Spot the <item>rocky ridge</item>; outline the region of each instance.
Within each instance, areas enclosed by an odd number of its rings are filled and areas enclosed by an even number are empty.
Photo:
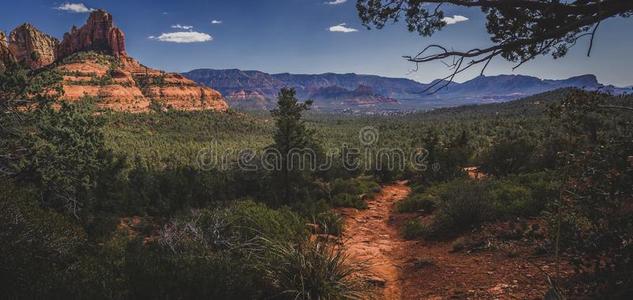
[[[57,59],[55,53],[59,42],[57,39],[42,32],[30,24],[26,23],[14,29],[10,34],[8,40],[8,47],[16,61],[23,63],[32,69],[38,69],[51,64]]]
[[[101,51],[118,58],[127,56],[125,49],[125,35],[120,29],[114,26],[112,15],[102,10],[96,10],[90,14],[86,24],[80,28],[73,26],[70,32],[66,33],[62,41],[57,50],[57,58],[63,58],[81,51]]]
[[[127,55],[125,47],[125,34],[114,25],[112,15],[102,10],[95,10],[90,15],[85,25],[78,28],[74,26],[64,37],[62,42],[41,32],[29,24],[24,24],[13,30],[8,39],[0,32],[0,70],[10,60],[20,62],[34,70],[46,68],[58,71],[63,77],[64,100],[77,101],[87,97],[94,98],[98,106],[118,111],[141,112],[154,108],[185,110],[210,110],[225,111],[229,107],[219,92],[211,88],[199,85],[177,73],[169,73],[147,67]]]
[[[141,112],[149,110],[151,106],[181,110],[212,110],[225,111],[228,107],[221,94],[213,89],[199,85],[179,74],[165,72],[147,67],[132,58],[127,56],[115,57],[94,52],[78,52],[64,59],[53,67],[63,75],[64,99],[72,101],[76,101],[88,96],[97,98],[99,106],[119,111]]]
[[[594,75],[588,74],[560,80],[556,79],[544,79],[523,75],[480,76],[462,83],[453,82],[445,88],[430,93],[444,84],[440,79],[429,83],[422,83],[403,78],[393,78],[349,73],[345,74],[326,73],[322,74],[270,74],[258,71],[198,69],[182,74],[201,84],[212,86],[227,96],[228,101],[233,105],[237,103],[242,106],[248,105],[247,97],[258,98],[253,103],[263,103],[262,96],[272,105],[280,88],[289,87],[296,89],[299,99],[315,99],[313,108],[328,111],[379,112],[422,110],[473,104],[504,102],[563,88],[577,88],[592,91],[598,90],[617,95],[633,92],[632,88],[622,88],[601,84]],[[257,109],[258,105],[252,105],[250,109]]]
[[[11,60],[15,59],[11,53],[8,47],[8,42],[7,44],[6,36],[4,32],[0,31],[0,71],[3,71],[5,68],[5,63]]]

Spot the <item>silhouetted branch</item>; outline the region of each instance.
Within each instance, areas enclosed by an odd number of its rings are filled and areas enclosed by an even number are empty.
[[[592,49],[593,47],[595,35],[598,28],[601,23],[602,22],[598,22],[594,28],[591,34],[591,36],[588,50],[587,54],[588,58],[591,54]]]
[[[603,20],[616,16],[630,17],[633,13],[633,0],[587,0],[565,1],[532,0],[358,0],[357,5],[359,15],[365,25],[372,24],[381,29],[390,20],[397,21],[404,14],[410,31],[417,31],[420,35],[429,36],[447,25],[443,17],[445,13],[439,9],[443,3],[466,7],[480,7],[487,15],[486,28],[491,35],[491,39],[494,44],[486,48],[476,48],[466,51],[450,51],[442,45],[434,44],[427,46],[414,56],[403,57],[416,65],[415,70],[419,70],[419,64],[434,61],[440,61],[453,71],[443,79],[452,82],[456,75],[478,63],[483,63],[482,75],[494,57],[500,56],[509,61],[516,62],[515,69],[539,56],[551,53],[556,58],[566,55],[569,48],[573,47],[580,38],[590,36],[587,55],[591,55],[597,30]],[[434,10],[426,9],[425,5],[438,3]],[[443,61],[448,58],[453,59],[453,63],[449,64]],[[439,85],[448,86],[435,82],[430,89]],[[467,63],[465,60],[470,58],[474,60]]]

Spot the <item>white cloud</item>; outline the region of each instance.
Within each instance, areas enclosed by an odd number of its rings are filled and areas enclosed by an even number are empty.
[[[213,37],[208,34],[199,32],[191,31],[187,31],[185,32],[180,32],[162,33],[159,37],[154,36],[150,36],[149,38],[163,42],[182,43],[208,42],[213,40]]]
[[[92,11],[95,9],[89,8],[84,4],[82,3],[65,3],[54,9],[60,10],[67,11],[75,13],[87,13]]]
[[[171,28],[178,29],[190,30],[194,28],[193,26],[184,25],[176,24],[177,25],[172,25]]]
[[[333,26],[328,29],[331,32],[338,32],[347,33],[356,32],[359,30],[349,27],[346,26],[346,23],[341,23],[341,24]]]
[[[452,17],[445,17],[441,20],[443,21],[448,25],[452,25],[460,22],[464,22],[470,20],[467,17],[459,15],[455,15]]]
[[[220,20],[213,20],[212,19],[211,24],[221,24],[224,22]]]
[[[330,5],[337,5],[342,4],[347,2],[347,0],[335,0],[331,1],[325,2],[325,4]]]

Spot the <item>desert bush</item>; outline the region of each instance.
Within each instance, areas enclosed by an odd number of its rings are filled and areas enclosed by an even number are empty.
[[[251,201],[240,201],[232,206],[228,220],[232,227],[236,230],[238,234],[247,239],[263,236],[269,239],[298,242],[306,237],[305,220],[298,215],[287,208],[283,208],[275,210],[269,208],[264,204]]]
[[[157,243],[148,247],[134,246],[127,254],[131,256],[129,269],[131,297],[152,298],[168,295],[172,297],[226,299],[282,298],[295,299],[335,299],[352,298],[359,290],[351,275],[356,270],[348,265],[343,251],[306,239],[305,221],[287,209],[273,210],[260,203],[241,201],[224,209],[207,209],[196,211],[189,215],[177,218],[165,226]],[[340,216],[321,214],[321,223],[337,224],[340,231]],[[155,288],[157,282],[165,283]]]
[[[535,216],[545,209],[559,197],[560,191],[562,184],[560,172],[554,171],[542,171],[540,172],[529,173],[510,176],[507,179],[514,183],[527,188],[530,192],[531,196],[531,200],[525,208],[523,212],[523,216]]]
[[[412,194],[396,204],[396,211],[403,213],[408,212],[417,212],[422,211],[426,213],[432,212],[436,207],[438,201],[437,196],[430,194]]]
[[[490,180],[488,184],[487,191],[488,197],[493,205],[495,213],[499,218],[510,218],[519,216],[524,217],[533,217],[539,215],[546,207],[557,199],[559,192],[560,182],[556,180],[554,173],[539,172],[519,175],[512,175],[500,180]]]
[[[355,276],[360,269],[359,267],[350,263],[344,249],[332,245],[315,241],[307,241],[298,245],[263,239],[262,243],[263,251],[272,253],[272,260],[262,266],[265,275],[278,292],[277,297],[284,299],[307,299],[311,300],[322,299],[362,299],[363,287]]]
[[[84,222],[97,211],[113,212],[119,204],[112,201],[119,198],[116,195],[121,179],[119,175],[125,164],[124,160],[114,155],[106,146],[102,130],[103,120],[93,116],[94,112],[83,106],[63,102],[58,110],[48,106],[40,108],[35,113],[35,130],[25,138],[25,152],[18,164],[17,172],[19,183],[36,187],[41,192],[41,205],[63,212],[78,218],[83,217]]]
[[[351,194],[360,194],[361,192],[358,186],[356,181],[353,179],[335,179],[331,184],[331,193],[335,195],[344,193]]]
[[[307,234],[304,219],[286,208],[276,210],[268,208],[265,204],[250,201],[238,201],[225,208],[207,209],[196,210],[181,217],[175,218],[164,226],[160,235],[160,244],[178,253],[181,249],[190,249],[194,247],[209,249],[221,250],[238,247],[243,247],[261,236],[269,239],[293,242],[298,242],[306,238]]]
[[[38,193],[24,188],[16,188],[11,182],[0,182],[0,249],[0,278],[2,285],[0,292],[3,298],[12,299],[32,298],[36,299],[64,297],[68,288],[74,283],[67,281],[67,276],[73,272],[73,266],[76,262],[77,258],[87,246],[87,238],[82,228],[76,224],[68,217],[48,209],[43,209],[37,204]]]
[[[437,237],[456,234],[472,228],[484,222],[521,217],[531,217],[539,215],[547,206],[555,201],[558,191],[559,184],[555,179],[555,173],[543,172],[531,174],[513,175],[499,179],[490,179],[481,181],[465,180],[460,179],[445,183],[428,186],[421,194],[413,194],[408,198],[397,204],[396,209],[401,212],[410,212],[422,209],[426,211],[436,209],[433,221],[429,226],[429,237]]]
[[[497,176],[506,176],[506,175],[529,171],[532,166],[532,161],[535,147],[534,143],[525,139],[516,139],[508,138],[497,143],[485,154],[481,168],[485,172]]]
[[[179,298],[196,299],[200,298],[221,299],[249,299],[269,297],[267,290],[274,284],[265,280],[261,275],[263,265],[272,265],[271,261],[274,257],[274,251],[263,246],[260,241],[264,238],[272,243],[301,244],[306,238],[305,221],[288,209],[272,210],[263,204],[250,201],[241,201],[224,208],[210,209],[202,209],[174,219],[164,226],[155,242],[145,245],[138,241],[129,243],[125,251],[126,259],[125,269],[131,298]]]
[[[612,97],[603,93],[572,90],[560,105],[552,107],[550,112],[553,118],[561,122],[565,135],[574,143],[574,147],[562,153],[563,161],[563,183],[559,199],[555,203],[550,211],[550,231],[553,239],[559,241],[560,250],[570,257],[580,280],[572,283],[574,289],[582,290],[585,297],[600,299],[629,299],[633,297],[633,218],[631,212],[633,192],[633,125],[630,113],[631,97]],[[615,109],[604,109],[611,106]]]
[[[125,269],[129,282],[130,298],[153,299],[252,299],[261,298],[265,290],[265,286],[257,272],[252,261],[228,251],[208,252],[202,252],[195,248],[176,254],[167,249],[155,245],[145,246],[138,243],[134,245],[130,245],[127,251]]]
[[[492,205],[495,215],[500,217],[503,216],[507,217],[525,215],[529,215],[533,208],[533,198],[529,189],[525,187],[516,184],[509,181],[498,181],[496,182],[491,182],[486,193],[487,197]]]
[[[381,189],[380,185],[370,177],[357,177],[359,178],[345,179],[337,179],[332,182],[331,185],[332,205],[336,207],[350,207],[360,209],[366,209],[367,205],[365,199],[373,198]]]
[[[462,232],[494,218],[494,213],[492,205],[487,198],[486,185],[482,183],[468,180],[457,180],[441,185],[437,212],[431,225],[430,236],[437,237],[448,236]]]
[[[366,209],[367,205],[366,201],[359,195],[354,195],[346,193],[342,193],[340,194],[336,194],[333,198],[332,204],[336,207],[346,207],[360,209]]]
[[[426,237],[431,233],[429,227],[416,219],[413,219],[408,221],[403,225],[401,229],[401,233],[405,239],[411,239],[422,238]]]
[[[334,212],[329,211],[318,214],[314,219],[314,223],[318,225],[323,233],[329,234],[337,236],[340,236],[343,230],[343,218],[338,214]]]
[[[371,169],[371,173],[373,177],[381,183],[388,183],[403,177],[405,173],[405,170],[401,170],[398,166],[402,164],[401,159],[398,155],[393,155],[390,153],[388,153],[384,156],[376,163],[377,165]]]

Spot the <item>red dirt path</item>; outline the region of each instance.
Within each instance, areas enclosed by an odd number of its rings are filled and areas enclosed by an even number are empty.
[[[396,214],[393,209],[395,203],[407,197],[410,192],[404,181],[385,186],[375,198],[368,201],[368,209],[359,211],[354,209],[342,209],[338,211],[345,217],[345,229],[343,233],[343,241],[352,259],[365,265],[367,270],[362,275],[369,277],[368,281],[377,287],[369,297],[376,299],[541,299],[548,289],[545,276],[535,265],[546,271],[555,269],[552,260],[539,257],[526,258],[531,255],[525,250],[511,256],[500,250],[491,250],[469,253],[452,253],[452,241],[441,242],[409,241],[403,239],[398,230],[398,224],[415,216],[410,214]]]

